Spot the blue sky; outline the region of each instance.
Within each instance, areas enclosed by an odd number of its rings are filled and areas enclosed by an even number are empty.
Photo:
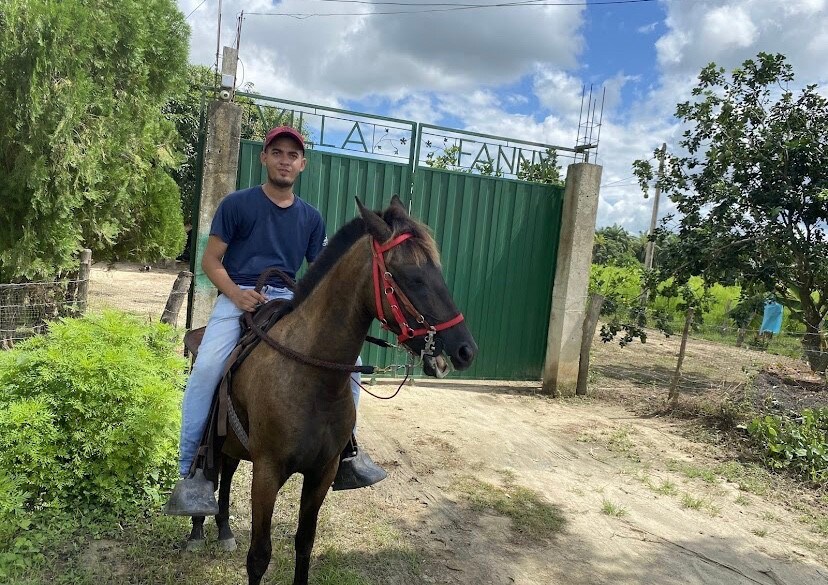
[[[240,84],[251,82],[261,94],[550,144],[573,147],[577,135],[582,88],[592,84],[596,93],[607,90],[597,162],[604,168],[597,224],[619,224],[635,233],[648,227],[651,201],[644,199],[630,168],[636,158],[650,158],[663,141],[676,149],[682,131],[673,116],[677,102],[688,100],[698,71],[711,61],[730,69],[761,51],[785,53],[794,67],[800,84],[828,82],[828,0],[655,0],[622,4],[548,5],[556,0],[536,0],[535,5],[390,15],[377,12],[431,10],[435,1],[396,0],[410,7],[328,0],[222,0],[222,44],[234,44],[237,14],[245,10],[240,51]],[[218,0],[177,0],[192,28],[190,61],[211,65],[215,58]],[[446,4],[498,4],[504,0],[446,0]],[[671,203],[662,203],[662,215],[673,211]],[[341,16],[320,16],[332,13],[349,13]]]

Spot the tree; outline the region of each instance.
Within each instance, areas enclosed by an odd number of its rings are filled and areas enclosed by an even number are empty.
[[[596,230],[593,250],[592,263],[606,265],[627,266],[639,264],[638,255],[643,241],[640,237],[633,236],[622,227],[614,225]],[[646,243],[646,236],[644,242]]]
[[[183,154],[182,163],[170,173],[180,189],[181,210],[184,223],[191,223],[191,219],[197,184],[198,151],[202,129],[202,121],[205,114],[207,101],[206,88],[215,88],[215,73],[210,67],[199,65],[189,65],[187,69],[187,83],[177,92],[170,97],[163,108],[164,116],[174,124],[178,135],[177,147]]]
[[[55,277],[75,265],[74,256],[82,246],[92,247],[100,257],[128,254],[144,260],[151,256],[175,256],[183,243],[183,225],[178,206],[178,194],[166,173],[178,164],[172,124],[161,116],[161,106],[185,75],[189,30],[173,0],[62,0],[6,0],[0,4],[0,225],[0,281]],[[168,204],[171,198],[177,203],[172,210]]]
[[[685,282],[693,273],[703,276],[706,282],[738,283],[749,290],[761,284],[767,290],[776,290],[779,302],[791,309],[805,324],[804,350],[813,370],[825,372],[828,356],[820,351],[819,327],[828,312],[828,198],[828,100],[811,84],[796,92],[789,88],[795,74],[783,55],[762,53],[727,74],[713,63],[701,70],[692,100],[677,105],[676,115],[687,127],[679,144],[685,152],[671,155],[661,185],[675,203],[680,214],[678,236],[661,256],[662,272]],[[636,161],[639,178],[646,179],[648,163]]]

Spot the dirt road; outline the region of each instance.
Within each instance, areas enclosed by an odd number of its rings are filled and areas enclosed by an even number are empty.
[[[610,405],[591,402],[560,402],[532,395],[532,389],[460,382],[445,384],[418,382],[390,403],[366,399],[362,407],[362,437],[377,460],[391,470],[390,478],[372,490],[350,495],[333,494],[332,502],[349,498],[379,509],[418,544],[426,559],[425,582],[535,585],[560,584],[819,584],[828,583],[828,569],[817,560],[819,537],[797,522],[786,509],[744,492],[720,477],[690,478],[688,470],[713,464],[705,447],[682,438],[670,424],[657,419],[642,419]],[[549,505],[560,518],[560,531],[515,532],[512,519],[491,509],[480,511],[466,489],[456,487],[462,477],[508,491],[511,483],[538,493],[537,506]]]
[[[773,494],[758,496],[731,482],[738,466],[720,459],[714,446],[688,440],[676,420],[639,416],[603,400],[552,400],[538,394],[535,384],[418,381],[390,402],[363,396],[360,411],[360,439],[372,457],[389,471],[389,478],[373,488],[329,494],[321,521],[313,566],[347,561],[369,583],[396,584],[442,583],[474,585],[677,584],[828,585],[828,554],[824,535],[815,532]],[[99,307],[113,303],[159,316],[177,270],[147,273],[93,270],[91,291]],[[204,563],[230,563],[238,576],[230,581],[245,582],[243,566],[249,535],[249,465],[243,465],[236,477],[232,513],[240,548],[228,558],[206,558]],[[274,554],[289,559],[297,487],[289,485],[277,504]],[[269,583],[280,583],[279,571],[272,563]],[[378,384],[371,390],[388,395],[396,388]],[[176,563],[173,557],[158,562]]]

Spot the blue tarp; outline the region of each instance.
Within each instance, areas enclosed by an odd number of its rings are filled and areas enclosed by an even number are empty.
[[[783,309],[782,305],[774,301],[767,301],[765,305],[762,323],[760,329],[760,334],[768,332],[773,334],[777,334],[780,332],[783,318]]]

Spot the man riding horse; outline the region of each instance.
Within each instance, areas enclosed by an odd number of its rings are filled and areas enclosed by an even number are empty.
[[[253,312],[261,304],[273,299],[292,299],[293,293],[279,277],[273,275],[259,293],[254,287],[260,274],[269,268],[277,268],[293,279],[305,258],[310,264],[317,258],[327,241],[324,221],[319,211],[293,193],[293,184],[306,165],[303,136],[294,129],[285,126],[273,128],[268,132],[260,158],[267,171],[267,180],[261,185],[234,192],[222,200],[213,219],[202,263],[203,271],[220,292],[207,325],[184,395],[180,441],[179,471],[183,479],[192,476],[197,452],[205,430],[213,396],[224,371],[226,362],[240,337],[239,319],[243,312]],[[354,435],[342,454],[333,489],[349,489],[369,486],[385,478],[386,474],[357,444]],[[196,509],[187,510],[189,499],[176,498],[176,514],[196,516],[204,512]],[[350,382],[354,405],[358,406],[360,394],[359,376],[356,372]]]

